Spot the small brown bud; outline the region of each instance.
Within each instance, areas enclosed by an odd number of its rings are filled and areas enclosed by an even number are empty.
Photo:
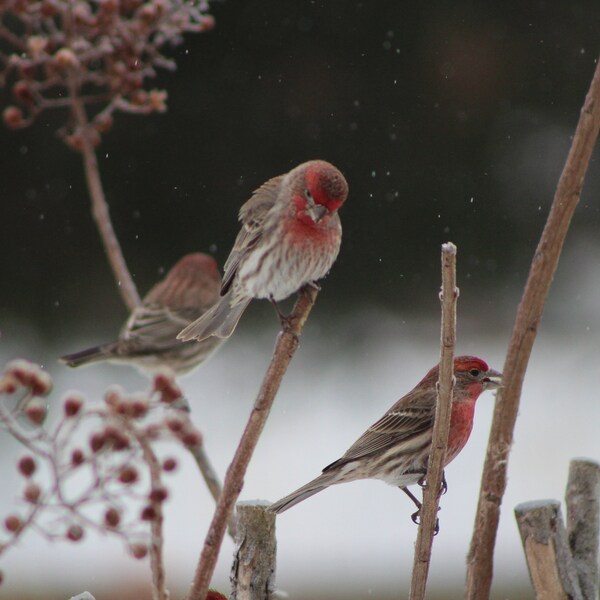
[[[150,109],[156,112],[165,112],[167,109],[166,103],[168,95],[166,90],[158,90],[154,89],[149,92],[148,101],[148,105]]]
[[[94,122],[94,126],[99,133],[108,133],[112,129],[113,125],[113,121],[114,121],[112,116],[107,114],[100,114],[95,117]]]
[[[124,484],[132,484],[138,480],[138,470],[131,466],[127,466],[120,470],[119,477],[119,481]]]
[[[175,373],[170,369],[164,369],[156,374],[153,383],[154,391],[158,392],[161,396],[160,401],[164,403],[170,404],[182,397],[182,393],[175,380]]]
[[[77,68],[80,64],[78,59],[74,52],[69,48],[62,48],[54,54],[54,58],[55,62],[58,67],[63,69],[72,68]]]
[[[151,505],[147,505],[147,506],[143,508],[140,515],[140,519],[144,521],[150,521],[156,518],[156,513],[155,509]]]
[[[90,438],[89,442],[92,452],[96,453],[100,451],[105,445],[107,441],[103,433],[98,432],[93,434]]]
[[[31,423],[35,425],[42,425],[46,417],[47,411],[46,403],[42,399],[38,398],[32,398],[27,404],[25,408],[25,414]]]
[[[39,58],[46,48],[48,43],[48,39],[46,37],[33,35],[27,38],[27,48],[32,58],[37,59]]]
[[[82,527],[78,525],[74,524],[75,525],[71,525],[67,531],[67,538],[73,542],[77,542],[82,539],[84,535],[84,531]]]
[[[141,543],[135,543],[130,545],[130,550],[134,558],[138,559],[142,559],[146,557],[148,552],[148,549],[146,545]]]
[[[118,386],[112,386],[107,389],[104,396],[104,400],[107,405],[113,408],[115,408],[123,397],[124,393],[123,389]]]
[[[33,95],[30,86],[25,80],[21,80],[17,81],[13,87],[13,93],[16,99],[21,102],[27,103],[31,103],[33,100]]]
[[[184,428],[185,424],[183,420],[175,416],[171,416],[166,419],[167,428],[174,433],[181,432]]]
[[[193,447],[198,446],[202,444],[202,436],[200,432],[195,430],[189,430],[184,433],[181,437],[182,443],[188,447]]]
[[[48,0],[43,0],[41,10],[43,16],[47,18],[51,18],[57,15],[57,10],[52,1]]]
[[[118,510],[111,507],[106,511],[104,519],[105,524],[109,527],[114,528],[118,527],[121,518]]]
[[[18,469],[21,474],[26,477],[30,477],[34,473],[36,469],[36,462],[32,456],[27,455],[22,457],[19,461],[18,465]]]
[[[5,527],[8,531],[13,533],[18,532],[21,528],[23,524],[21,520],[18,516],[14,515],[10,515],[5,518],[4,523]]]
[[[74,466],[78,466],[82,464],[84,462],[85,458],[83,451],[77,448],[72,451],[71,458],[71,464]]]
[[[164,486],[159,486],[152,489],[149,496],[149,499],[154,502],[163,502],[167,499],[168,495],[168,491]]]
[[[66,399],[64,405],[64,409],[66,417],[73,417],[77,415],[80,411],[84,403],[83,397],[78,394],[72,393]]]
[[[177,462],[175,458],[169,457],[164,460],[162,464],[162,469],[166,472],[170,472],[174,471],[177,467]]]
[[[147,413],[149,409],[149,405],[146,399],[138,398],[134,398],[131,403],[130,409],[130,413],[133,418],[140,418],[144,417]]]
[[[205,600],[227,600],[227,597],[215,590],[208,590],[207,595]]]
[[[38,484],[33,483],[29,483],[26,487],[24,491],[24,496],[26,500],[32,503],[37,503],[41,494],[41,489]]]
[[[0,378],[0,393],[5,394],[11,394],[15,393],[20,386],[19,382],[16,380],[12,374],[6,374]]]
[[[3,119],[6,126],[13,129],[23,127],[25,123],[25,121],[23,117],[23,113],[20,108],[13,106],[9,106],[4,109],[3,114]]]

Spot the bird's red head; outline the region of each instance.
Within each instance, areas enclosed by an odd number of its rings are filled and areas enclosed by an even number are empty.
[[[293,192],[293,201],[298,210],[307,213],[315,223],[327,214],[335,212],[346,200],[348,193],[348,185],[342,173],[330,163],[320,160],[313,160],[300,165],[290,172],[290,181]]]
[[[186,255],[179,260],[171,270],[171,273],[176,274],[180,277],[193,276],[196,274],[201,274],[210,276],[216,278],[220,277],[216,261],[212,256],[204,253],[194,253]]]
[[[488,389],[495,389],[501,386],[502,382],[502,373],[490,368],[484,360],[473,356],[459,356],[454,359],[455,390],[459,393],[465,392],[471,397],[477,398],[479,394]]]

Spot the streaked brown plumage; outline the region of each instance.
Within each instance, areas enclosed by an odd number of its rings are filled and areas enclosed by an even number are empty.
[[[430,451],[437,393],[436,386],[439,376],[439,366],[434,366],[416,387],[398,401],[352,445],[340,459],[327,466],[317,478],[270,506],[271,512],[280,513],[331,485],[362,479],[375,478],[401,488],[415,501],[414,496],[405,488],[424,480]],[[465,445],[472,430],[475,402],[483,391],[499,387],[502,375],[491,368],[481,359],[471,356],[460,356],[454,359],[455,382],[453,396],[451,421],[445,466],[455,458]]]
[[[326,275],[337,257],[341,242],[341,225],[337,211],[347,197],[348,189],[346,181],[338,169],[326,161],[314,160],[300,165],[285,175],[276,177],[263,184],[241,208],[239,214],[242,227],[224,267],[224,275],[220,302],[204,315],[181,332],[178,337],[185,341],[193,339],[201,340],[213,336],[225,338],[231,335],[246,307],[253,298],[264,298],[276,301],[285,299],[307,283],[317,281]]]
[[[178,374],[187,373],[206,359],[223,342],[217,338],[210,338],[201,343],[183,343],[175,338],[180,330],[210,309],[219,298],[221,279],[216,263],[212,257],[202,253],[188,254],[180,259],[163,280],[156,284],[145,297],[141,306],[135,309],[123,327],[117,341],[88,349],[61,357],[61,361],[72,367],[104,360],[132,363],[145,370],[153,371],[163,366],[171,367]]]

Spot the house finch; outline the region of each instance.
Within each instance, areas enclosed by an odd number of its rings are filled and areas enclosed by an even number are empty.
[[[163,280],[156,284],[145,297],[141,306],[135,309],[123,327],[117,341],[105,344],[61,357],[61,361],[72,367],[103,360],[132,363],[144,369],[152,371],[164,366],[168,366],[181,375],[189,371],[206,359],[208,355],[220,345],[221,340],[212,338],[201,343],[190,342],[182,344],[176,337],[181,328],[206,312],[218,300],[221,280],[215,260],[206,254],[197,253],[187,255],[180,259]]]
[[[180,333],[178,338],[185,341],[193,339],[202,340],[211,336],[226,338],[231,335],[248,303],[254,298],[265,298],[275,302],[283,300],[309,282],[317,281],[328,273],[338,254],[341,241],[341,225],[337,211],[347,197],[348,187],[345,179],[338,169],[325,161],[313,160],[300,165],[284,175],[276,177],[263,184],[241,208],[239,214],[242,227],[224,267],[224,276],[219,303]]]
[[[439,375],[439,366],[434,366],[417,386],[399,400],[349,448],[341,458],[326,467],[320,476],[269,507],[272,512],[280,513],[331,485],[362,479],[375,478],[401,488],[420,509],[420,503],[406,486],[424,483],[431,444],[437,394],[436,385]],[[480,394],[487,389],[495,389],[501,385],[502,374],[488,367],[482,359],[470,356],[461,356],[454,359],[454,370],[455,382],[453,390],[452,410],[447,452],[444,465],[448,465],[464,447],[472,430],[475,403]],[[413,521],[418,516],[418,510],[413,516]]]

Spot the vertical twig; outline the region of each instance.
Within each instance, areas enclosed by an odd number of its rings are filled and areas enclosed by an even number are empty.
[[[187,600],[204,600],[214,571],[227,524],[233,511],[235,504],[243,485],[243,479],[254,450],[267,419],[273,402],[283,377],[298,345],[298,339],[310,311],[316,299],[317,293],[315,288],[309,285],[303,288],[286,325],[278,335],[272,358],[253,408],[233,459],[227,471],[222,492],[206,537],[192,585],[186,597]]]
[[[236,540],[237,546],[234,556],[231,573],[232,592],[229,600],[270,600],[274,586],[276,555],[275,514],[267,511],[270,502],[265,501],[253,501],[237,503],[237,527]]]
[[[456,284],[456,247],[450,242],[442,245],[442,289],[440,295],[442,306],[439,380],[437,384],[438,396],[432,438],[432,445],[427,468],[427,484],[423,492],[423,503],[420,513],[420,519],[415,549],[410,595],[410,600],[420,600],[424,598],[431,556],[432,546],[437,519],[444,462],[447,448],[451,414],[453,382],[453,357],[456,334],[456,307],[458,295]]]
[[[162,485],[161,475],[162,471],[160,463],[148,439],[141,435],[136,435],[135,427],[128,430],[135,436],[142,450],[144,460],[149,467],[151,484],[150,504],[153,514],[150,521],[151,539],[149,551],[151,563],[152,580],[153,584],[152,588],[153,600],[169,600],[169,594],[166,588],[166,579],[163,550],[164,542],[164,531],[163,527],[164,519],[162,504],[167,496],[163,496],[164,489]]]
[[[95,152],[89,133],[90,128],[85,109],[80,97],[75,75],[71,72],[69,76],[69,87],[72,110],[81,139],[81,149],[87,185],[92,203],[92,213],[99,231],[104,247],[121,295],[130,312],[142,303],[122,253],[119,242],[114,231],[104,193]]]
[[[600,501],[600,464],[591,460],[581,459],[573,459],[570,464],[568,481],[566,493],[567,515],[567,529],[569,544],[577,571],[582,594],[585,600],[597,600],[599,596],[599,575],[598,560],[600,528],[599,523]]]
[[[554,500],[540,500],[517,505],[514,510],[520,533],[531,579],[537,600],[583,600],[578,581],[575,566],[570,553],[559,502]]]
[[[519,404],[521,389],[530,354],[541,318],[546,297],[548,293],[572,216],[579,200],[584,178],[600,126],[600,61],[596,68],[578,123],[564,169],[560,177],[549,216],[533,259],[525,289],[518,310],[503,370],[504,386],[498,392],[484,468],[474,529],[467,564],[466,600],[488,600],[490,592],[493,572],[493,555],[502,499],[506,488],[508,461]]]

